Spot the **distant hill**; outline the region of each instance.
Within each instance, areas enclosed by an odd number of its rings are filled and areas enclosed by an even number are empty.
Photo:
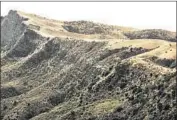
[[[133,39],[161,39],[171,41],[176,42],[176,34],[175,32],[171,32],[166,30],[156,29],[146,29],[148,30],[133,31],[126,33],[125,34],[128,38]]]

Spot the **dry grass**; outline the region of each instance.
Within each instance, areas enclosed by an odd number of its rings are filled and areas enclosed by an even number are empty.
[[[64,36],[65,37],[70,37],[82,39],[101,39],[100,36],[100,34],[92,34],[88,35],[76,33],[69,32],[65,30],[62,26],[63,24],[64,26],[64,21],[55,20],[49,19],[32,14],[26,13],[19,11],[18,12],[19,15],[29,19],[30,20],[23,22],[28,25],[31,24],[35,25],[40,26],[40,30],[39,31],[35,31],[41,34],[45,34],[43,35],[51,37],[53,36],[58,37]],[[117,29],[118,29],[122,32],[136,30],[135,28],[126,27],[116,26],[112,26],[115,27]],[[123,36],[122,34],[117,32],[118,31],[113,30],[112,33],[111,38],[119,38],[119,37]],[[110,37],[111,36],[106,36],[107,39],[109,39]]]
[[[93,115],[98,115],[108,113],[113,112],[114,109],[120,105],[121,105],[121,102],[117,99],[107,99],[105,100],[99,101],[92,104],[88,109],[88,112],[89,110],[92,114],[93,112]]]
[[[35,31],[43,35],[49,37],[67,37],[71,38],[80,39],[88,41],[101,41],[99,42],[107,41],[108,43],[109,44],[105,47],[111,49],[115,49],[123,47],[140,47],[148,49],[155,49],[155,50],[139,55],[142,56],[157,56],[161,58],[175,59],[176,57],[176,45],[174,42],[170,42],[162,40],[140,39],[129,40],[117,39],[119,35],[123,37],[121,31],[122,32],[129,31],[136,31],[137,29],[126,27],[117,26],[113,26],[120,30],[121,32],[120,32],[116,31],[113,30],[111,35],[110,36],[106,36],[105,35],[106,39],[103,39],[99,38],[103,35],[99,34],[90,34],[90,35],[75,33],[66,31],[62,26],[64,23],[65,22],[61,21],[49,19],[32,14],[26,13],[24,13],[20,11],[18,11],[18,14],[29,19],[28,21],[25,21],[25,24],[33,24],[39,26],[40,26],[40,31]],[[170,45],[171,43],[171,47]]]
[[[13,86],[13,87],[17,86],[18,83],[19,85],[19,81],[15,80],[17,81],[12,81],[5,83],[0,86],[4,87],[8,87]]]
[[[109,43],[104,47],[107,49],[116,49],[124,47],[139,48],[139,47],[147,49],[151,49],[151,51],[140,54],[132,57],[134,59],[139,63],[149,66],[148,64],[150,64],[143,60],[145,59],[154,56],[158,57],[158,58],[162,59],[166,58],[167,59],[176,59],[176,43],[163,40],[155,39],[138,39],[130,40],[122,39],[118,39],[119,37],[123,37],[122,31],[123,32],[132,31],[136,31],[137,29],[126,27],[116,26],[112,26],[114,27],[120,30],[121,31],[118,31],[114,29],[110,35],[111,36],[105,36],[106,39],[102,39],[102,34],[91,34],[85,35],[87,34],[81,34],[67,31],[61,26],[65,24],[63,23],[65,22],[61,21],[49,19],[35,15],[31,14],[29,14],[18,11],[18,13],[22,16],[29,18],[29,20],[24,22],[26,23],[24,24],[32,24],[40,26],[40,31],[35,31],[44,36],[49,37],[58,37],[69,38],[69,41],[71,37],[72,38],[76,40],[84,40],[89,42],[94,41],[101,42],[105,42]],[[167,71],[169,70],[165,70],[167,68],[164,68],[163,72]],[[158,66],[154,64],[153,64],[153,66]]]
[[[108,45],[105,47],[111,49],[115,49],[125,47],[133,47],[131,48],[138,47],[136,48],[141,47],[147,49],[154,49],[154,50],[138,55],[139,57],[156,56],[163,59],[163,58],[172,59],[176,59],[176,43],[172,42],[165,41],[163,40],[147,39],[137,39],[133,40],[109,40]]]

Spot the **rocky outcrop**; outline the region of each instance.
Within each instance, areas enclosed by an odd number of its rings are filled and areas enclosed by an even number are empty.
[[[1,24],[1,50],[3,51],[7,51],[11,49],[15,44],[22,36],[22,35],[25,31],[26,27],[25,24],[22,23],[23,19],[22,17],[17,14],[17,11],[10,11],[8,15],[4,18]]]

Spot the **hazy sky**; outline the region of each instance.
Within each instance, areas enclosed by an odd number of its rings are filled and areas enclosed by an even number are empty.
[[[1,5],[1,15],[7,15],[8,11],[12,9],[16,10],[20,10],[25,12],[34,13],[42,16],[60,20],[87,20],[104,23],[122,26],[128,26],[143,29],[154,28],[161,29],[165,29],[173,31],[176,31],[176,3],[174,2],[2,2]]]

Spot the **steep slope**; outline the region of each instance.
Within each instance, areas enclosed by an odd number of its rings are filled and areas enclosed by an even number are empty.
[[[161,119],[170,120],[175,120],[175,115],[176,111],[175,106],[175,86],[176,72],[174,67],[176,62],[176,46],[175,42],[170,42],[162,38],[161,40],[152,38],[140,39],[138,38],[131,40],[123,34],[126,32],[136,30],[117,26],[113,30],[111,26],[87,22],[65,22],[52,20],[38,16],[17,11],[11,11],[6,15],[1,23],[1,98],[1,118],[4,120],[63,120],[141,120],[157,120]],[[125,39],[117,39],[113,33],[121,35]],[[104,39],[100,38],[103,34],[107,34]],[[114,32],[118,27],[120,32]],[[92,24],[88,27],[86,24]]]

